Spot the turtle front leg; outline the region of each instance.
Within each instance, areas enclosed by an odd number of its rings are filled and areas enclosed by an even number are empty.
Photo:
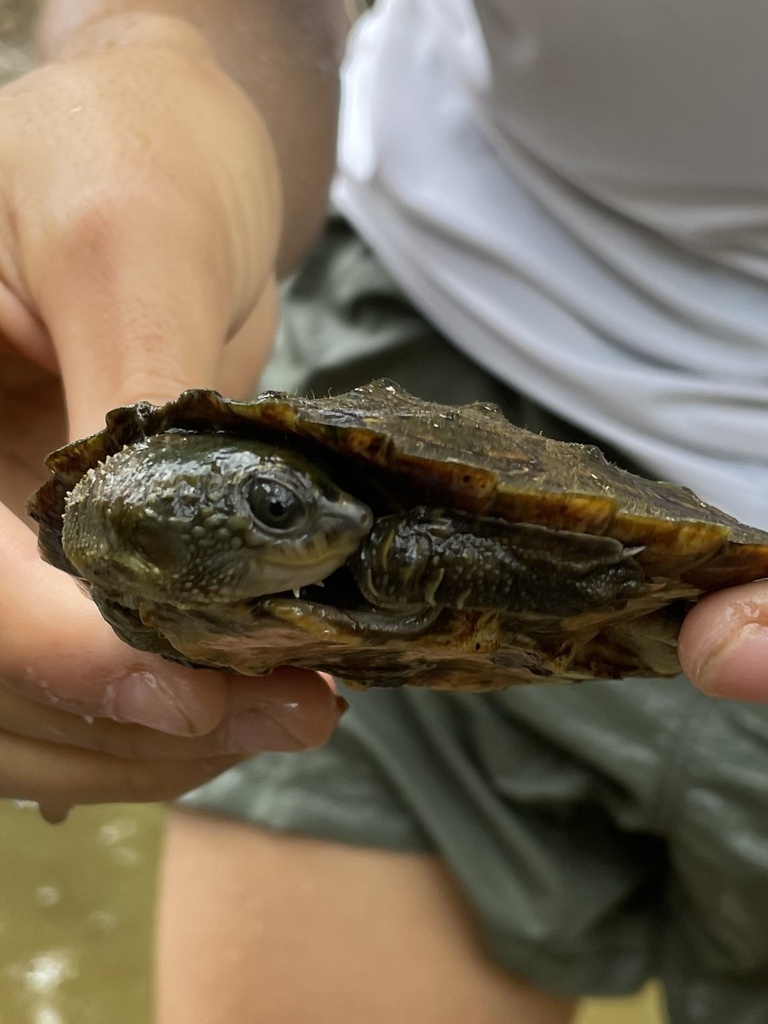
[[[364,597],[375,607],[402,614],[428,608],[495,609],[561,618],[590,611],[620,610],[642,587],[643,572],[632,553],[614,538],[551,529],[535,525],[415,508],[409,512],[380,518],[348,564]]]

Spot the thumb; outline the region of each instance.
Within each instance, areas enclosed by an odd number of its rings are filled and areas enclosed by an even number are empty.
[[[679,639],[680,660],[684,670],[698,687],[713,696],[757,702],[768,702],[768,583],[757,582],[712,593],[698,603],[684,620]]]

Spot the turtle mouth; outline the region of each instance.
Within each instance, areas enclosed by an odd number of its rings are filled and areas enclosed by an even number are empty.
[[[362,595],[349,568],[343,565],[318,582],[282,590],[277,590],[251,600],[253,607],[262,607],[275,600],[284,600],[309,606],[323,605],[335,608],[342,608],[352,611],[369,609],[373,606]]]
[[[256,618],[266,617],[289,624],[306,632],[325,636],[358,637],[356,642],[366,646],[373,636],[398,641],[411,641],[429,631],[446,612],[441,606],[405,607],[396,611],[382,609],[362,594],[349,567],[344,565],[320,584],[312,584],[298,589],[264,596],[251,602],[251,610]],[[334,672],[333,666],[318,664],[316,668]]]

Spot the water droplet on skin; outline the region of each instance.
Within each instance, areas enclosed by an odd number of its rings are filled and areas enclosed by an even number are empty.
[[[25,678],[40,689],[45,696],[46,701],[53,705],[61,704],[61,699],[56,693],[52,692],[52,684],[47,680],[40,677],[36,669],[31,666],[27,666],[24,671]]]

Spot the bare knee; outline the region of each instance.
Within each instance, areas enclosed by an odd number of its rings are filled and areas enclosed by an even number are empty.
[[[460,1024],[568,1024],[575,1010],[572,1001],[542,993],[494,966],[485,955],[478,929],[448,871],[437,858],[423,854],[395,853],[262,831],[243,824],[191,814],[173,814],[169,829],[160,908],[159,953],[159,1023],[167,1024],[232,1024],[236,1021],[275,1024]]]

